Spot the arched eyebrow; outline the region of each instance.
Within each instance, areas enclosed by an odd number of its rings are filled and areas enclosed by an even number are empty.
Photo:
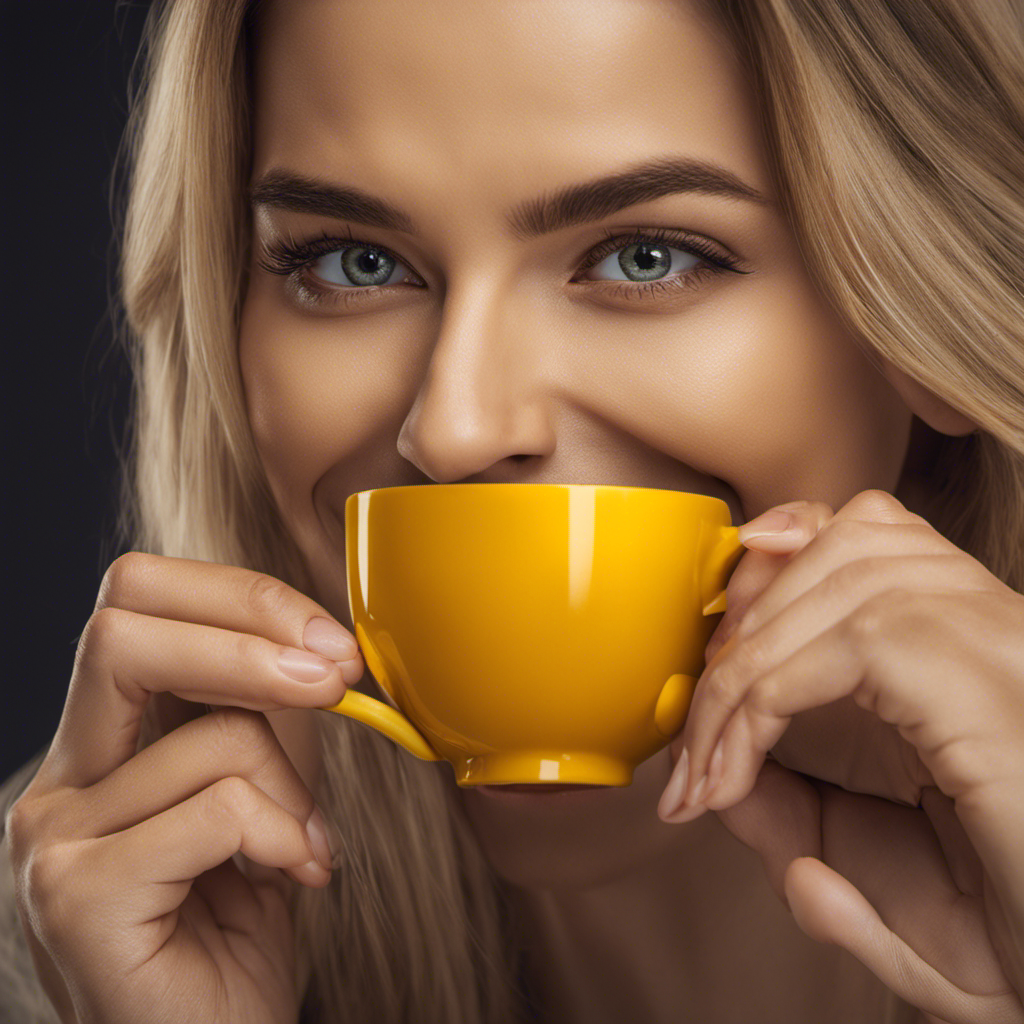
[[[525,202],[507,213],[507,222],[515,237],[526,239],[583,223],[602,219],[627,207],[678,193],[695,193],[719,196],[770,206],[771,201],[730,171],[711,163],[691,158],[663,157],[587,182],[565,187],[547,196]]]
[[[731,172],[715,164],[691,158],[665,157],[638,165],[586,182],[567,186],[551,194],[521,203],[506,213],[506,222],[512,235],[524,240],[583,223],[599,220],[629,206],[680,193],[707,194],[769,206],[773,202]],[[358,189],[303,177],[283,170],[270,170],[250,187],[250,205],[311,213],[370,226],[416,234],[413,218],[393,204]]]

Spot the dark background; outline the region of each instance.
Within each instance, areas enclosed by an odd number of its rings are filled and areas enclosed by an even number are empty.
[[[128,78],[148,6],[143,0],[60,0],[46,3],[0,0],[0,64],[4,69],[3,192],[4,313],[5,501],[9,515],[7,652],[15,654],[6,671],[0,708],[0,778],[5,778],[49,740],[60,717],[78,636],[89,617],[105,565],[117,554],[118,456],[129,389],[126,360],[114,339],[107,294],[114,291],[110,178],[127,110]]]

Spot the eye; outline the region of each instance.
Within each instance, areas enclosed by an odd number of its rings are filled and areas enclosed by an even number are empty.
[[[337,286],[361,287],[389,285],[402,282],[412,273],[408,268],[385,251],[372,246],[360,245],[334,250],[308,263],[310,272],[324,282]]]
[[[593,280],[612,280],[639,283],[659,280],[676,273],[690,271],[704,260],[696,255],[655,240],[641,240],[629,244],[610,254],[588,269],[586,278]]]

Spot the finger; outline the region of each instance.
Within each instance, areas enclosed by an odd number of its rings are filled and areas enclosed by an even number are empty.
[[[771,554],[749,549],[742,557],[728,582],[726,590],[726,610],[709,639],[704,652],[705,664],[710,663],[733,634],[752,603],[778,574],[788,561],[788,556],[783,554]]]
[[[110,607],[94,614],[82,638],[64,711],[50,752],[50,784],[84,787],[98,780],[135,755],[140,723],[151,692],[169,692],[190,701],[265,710],[293,707],[319,707],[339,702],[346,688],[340,666],[314,653],[283,646],[259,636],[158,618]]]
[[[264,714],[240,709],[223,708],[186,724],[145,749],[93,785],[75,794],[72,800],[64,801],[62,814],[66,837],[98,837],[127,829],[178,804],[225,777],[240,777],[261,790],[298,820],[306,822],[314,810],[314,798],[286,754]]]
[[[262,636],[282,646],[310,650],[336,662],[359,658],[358,644],[351,633],[317,602],[274,577],[246,569],[213,563],[130,552],[114,561],[103,578],[96,608],[114,607],[157,618],[215,626],[226,630]]]
[[[130,947],[142,963],[165,943],[177,924],[173,914],[188,896],[194,879],[240,852],[266,866],[284,869],[299,883],[315,887],[326,885],[331,873],[320,864],[321,853],[300,822],[252,784],[238,778],[225,778],[176,806],[125,831],[95,839],[49,844],[34,853],[31,918],[46,948],[62,948],[71,935],[77,948],[103,947],[112,936],[135,926],[137,939]]]
[[[800,928],[816,941],[838,945],[856,957],[889,988],[908,1003],[951,1024],[991,1024],[1020,1021],[1024,1012],[1018,997],[1011,991],[976,994],[964,991],[949,981],[884,924],[880,916],[854,885],[819,860],[812,858],[799,858],[790,865],[785,878],[785,888],[790,908]]]
[[[832,515],[831,507],[821,502],[799,501],[771,509],[739,528],[739,539],[749,548],[730,577],[726,590],[727,600],[726,611],[711,636],[705,650],[705,662],[710,662],[735,631],[756,598],[779,573],[793,555],[807,545]]]
[[[908,556],[940,556],[960,563],[958,576],[974,589],[990,589],[996,582],[994,577],[980,564],[943,537],[924,520],[907,512],[908,519],[899,523],[881,522],[842,518],[838,514],[807,543],[799,558],[792,558],[781,570],[772,584],[751,606],[737,630],[741,636],[754,632],[800,596],[834,575],[836,586],[846,583],[847,567],[864,560]]]
[[[682,734],[682,747],[688,751],[692,794],[706,773],[718,742],[723,744],[723,764],[732,766],[734,779],[742,778],[747,788],[737,787],[729,792],[735,800],[748,793],[763,754],[780,739],[792,715],[853,694],[860,705],[875,709],[868,696],[858,696],[862,682],[885,678],[887,699],[896,697],[890,687],[896,687],[907,706],[898,719],[884,715],[891,724],[918,724],[926,714],[920,699],[932,693],[923,683],[930,674],[949,674],[935,652],[951,653],[949,630],[935,625],[963,618],[963,596],[930,592],[939,589],[969,589],[973,576],[964,559],[953,556],[932,555],[908,558],[871,559],[822,582],[786,606],[757,632],[744,636],[739,629],[699,680]],[[755,747],[747,751],[728,739],[732,719],[746,714],[746,731]],[[914,629],[904,627],[907,615],[914,615]],[[878,696],[877,684],[869,692]]]
[[[234,776],[218,781],[187,800],[124,831],[90,841],[81,859],[81,877],[91,880],[89,902],[98,918],[112,917],[124,924],[141,924],[172,912],[181,904],[196,878],[239,853],[262,865],[285,870],[299,883],[320,888],[329,880],[330,853],[320,850],[302,823],[254,785]]]
[[[884,800],[847,793],[835,787],[817,783],[822,796],[822,829],[826,863],[854,885],[876,911],[887,928],[891,929],[919,955],[955,985],[969,992],[998,991],[1007,981],[991,954],[986,958],[984,951],[991,946],[980,899],[963,896],[955,884],[946,855],[926,814],[919,808],[909,808]]]
[[[738,539],[746,547],[773,554],[790,554],[803,548],[835,516],[832,508],[823,502],[813,501],[799,501],[773,507],[747,523],[739,526]]]

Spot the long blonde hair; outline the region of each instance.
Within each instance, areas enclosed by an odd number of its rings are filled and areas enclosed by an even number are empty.
[[[777,186],[814,279],[866,345],[975,421],[981,430],[966,438],[942,438],[930,475],[937,497],[935,525],[1017,590],[1024,590],[1024,50],[1019,4],[1011,0],[721,0],[711,5],[733,33],[756,85]],[[168,0],[151,11],[147,33],[148,57],[126,140],[130,177],[121,274],[136,380],[130,488],[135,546],[152,552],[249,566],[303,586],[298,559],[265,484],[244,409],[235,345],[248,256],[249,59],[252,6],[245,0]],[[320,716],[325,772],[321,803],[343,830],[344,864],[326,890],[302,892],[296,907],[296,932],[303,936],[299,982],[322,1019],[492,1022],[525,1016],[515,982],[517,949],[503,895],[434,766],[414,761],[375,734],[333,716]],[[0,956],[0,972],[13,970],[14,952]]]
[[[779,193],[813,278],[869,352],[883,357],[975,422],[981,430],[967,438],[942,438],[932,474],[938,494],[932,524],[1018,591],[1024,588],[1024,5],[1016,0],[721,0],[720,6],[751,71]]]

